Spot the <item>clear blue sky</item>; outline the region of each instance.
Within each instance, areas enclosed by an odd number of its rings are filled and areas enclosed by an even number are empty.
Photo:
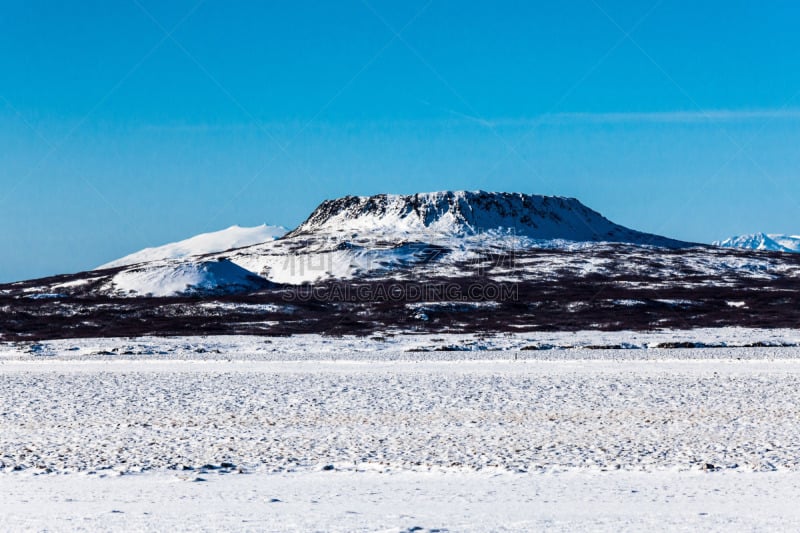
[[[459,189],[501,190],[574,196],[618,223],[683,239],[706,241],[748,231],[800,232],[800,5],[793,1],[647,1],[483,2],[453,1],[221,2],[131,0],[71,2],[6,0],[0,22],[0,281],[82,270],[136,250],[236,224],[297,224],[323,199],[344,195]]]

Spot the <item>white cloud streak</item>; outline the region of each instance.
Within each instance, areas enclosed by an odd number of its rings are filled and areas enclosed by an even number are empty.
[[[452,117],[444,122],[450,124],[460,122],[477,124],[487,128],[532,127],[539,125],[575,125],[650,124],[659,125],[739,123],[766,121],[800,121],[800,107],[779,109],[730,110],[719,109],[713,110],[681,111],[627,112],[559,112],[530,117],[489,119],[476,117],[450,109],[439,109]],[[204,123],[192,124],[172,123],[174,124],[144,124],[139,126],[147,131],[170,132],[193,134],[202,134],[220,131],[234,132],[252,130],[252,124],[243,123],[223,124]],[[362,127],[379,126],[384,129],[387,124],[398,127],[415,128],[425,125],[434,128],[443,123],[441,118],[410,119],[395,119],[387,122],[370,120],[355,121],[344,124],[348,127]],[[296,121],[266,122],[264,123],[277,131],[297,128],[301,122]],[[315,125],[316,129],[334,129],[344,126],[319,120]]]
[[[780,109],[730,110],[719,109],[713,110],[681,111],[635,112],[567,112],[553,113],[532,118],[486,121],[495,126],[520,126],[540,124],[620,124],[625,123],[640,124],[691,124],[777,120],[788,120],[795,121],[800,120],[800,109],[792,108]]]

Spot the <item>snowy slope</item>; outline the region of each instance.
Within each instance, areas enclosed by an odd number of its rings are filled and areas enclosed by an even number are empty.
[[[800,253],[800,235],[795,235],[773,234],[769,236],[773,239],[773,240],[786,249],[791,252]]]
[[[713,245],[728,248],[738,248],[756,250],[800,253],[800,236],[794,236],[782,234],[776,234],[754,233],[729,238],[722,241],[715,241]]]
[[[199,255],[218,252],[265,242],[278,238],[287,233],[284,227],[262,225],[254,227],[242,227],[235,225],[223,230],[198,235],[185,240],[156,247],[148,248],[102,265],[96,269],[104,269],[130,265],[165,259],[179,259]]]

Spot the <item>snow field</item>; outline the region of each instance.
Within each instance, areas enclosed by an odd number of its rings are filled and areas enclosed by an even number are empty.
[[[624,332],[498,336],[438,335],[333,338],[308,335],[289,338],[204,337],[88,339],[0,344],[0,530],[340,531],[460,531],[795,530],[800,527],[800,447],[800,347],[730,347],[745,343],[790,344],[798,340],[797,331],[728,329],[685,332]],[[724,347],[697,349],[651,348],[665,341],[712,343]],[[634,349],[587,349],[614,344]],[[441,346],[459,349],[426,351]]]
[[[219,468],[265,473],[314,471],[331,466],[336,470],[390,472],[405,471],[440,472],[687,471],[705,468],[744,471],[800,471],[800,359],[707,361],[689,359],[665,361],[468,361],[334,362],[214,361],[7,361],[0,365],[0,473],[129,473],[157,470],[197,472]]]
[[[101,478],[90,476],[0,476],[0,529],[7,530],[243,531],[557,531],[755,531],[798,530],[800,521],[800,473],[742,474],[733,472],[579,473],[545,475],[466,473],[441,474],[410,472],[387,474],[331,471],[284,474],[204,475],[205,482],[191,482],[168,473]]]

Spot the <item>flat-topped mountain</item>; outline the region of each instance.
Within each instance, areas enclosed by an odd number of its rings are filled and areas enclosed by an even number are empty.
[[[386,239],[422,234],[465,235],[501,231],[536,240],[558,240],[588,242],[619,242],[675,248],[692,246],[688,243],[637,231],[614,223],[573,198],[501,192],[471,191],[445,191],[407,195],[348,196],[323,202],[300,226],[286,236],[291,237],[324,233],[330,234],[348,233],[363,237],[371,235]]]

